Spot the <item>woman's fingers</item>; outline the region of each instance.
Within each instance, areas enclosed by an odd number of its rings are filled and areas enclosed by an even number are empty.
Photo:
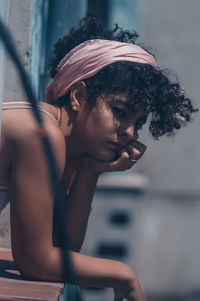
[[[135,141],[133,142],[129,145],[133,147],[133,148],[136,152],[136,154],[141,155],[139,156],[143,155],[143,154],[145,151],[147,147],[142,143],[138,141]]]
[[[146,146],[142,143],[138,141],[134,141],[133,143],[128,145],[126,148],[127,149],[121,149],[119,155],[120,153],[120,157],[112,164],[113,170],[115,170],[117,169],[122,171],[130,168],[137,162],[144,153],[146,149]]]
[[[129,155],[130,159],[134,160],[138,160],[144,153],[146,149],[146,146],[140,142],[139,141],[135,141],[134,143],[128,145],[127,148]]]
[[[130,155],[126,149],[121,149],[120,152],[120,157],[115,161],[111,163],[112,171],[123,171],[132,167],[132,165],[136,163],[136,160],[131,158]]]
[[[146,149],[146,146],[142,143],[138,141],[135,141],[130,144],[126,146],[126,148],[121,149],[119,153],[119,158],[114,161],[107,162],[95,160],[96,159],[89,158],[85,161],[89,161],[89,165],[91,166],[90,170],[95,170],[96,173],[100,174],[104,172],[120,171],[124,171],[131,168],[137,161],[142,156]]]

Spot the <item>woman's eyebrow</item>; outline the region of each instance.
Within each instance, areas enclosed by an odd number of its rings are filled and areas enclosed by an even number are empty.
[[[130,111],[132,113],[136,112],[135,111],[135,109],[134,105],[130,104],[128,101],[123,99],[119,97],[116,97],[115,99],[115,97],[112,99],[114,104],[120,104],[126,107],[126,109]],[[144,119],[144,124],[147,120],[148,114],[147,115],[145,114],[143,115],[139,118],[142,122]]]
[[[113,98],[112,101],[116,104],[120,104],[126,107],[128,107],[126,108],[132,111],[134,110],[133,106],[128,103],[128,101],[121,98]]]
[[[113,98],[113,102],[116,104],[118,104],[123,105],[126,109],[132,113],[136,112],[135,111],[134,105],[131,104],[127,101],[129,100],[125,100],[121,98]]]

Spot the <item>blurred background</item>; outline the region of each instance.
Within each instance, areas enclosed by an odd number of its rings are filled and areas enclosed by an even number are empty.
[[[199,136],[200,120],[197,112],[192,123],[187,127],[178,132],[175,137],[165,137],[155,142],[148,132],[148,125],[141,133],[140,140],[147,145],[147,150],[144,156],[134,167],[131,171],[125,173],[107,174],[101,177],[94,199],[87,235],[82,252],[91,255],[113,258],[126,262],[134,268],[142,284],[148,300],[177,301],[181,300],[194,301],[200,300],[200,186],[199,178],[200,168],[200,141]],[[37,93],[38,98],[43,99],[44,88],[49,80],[46,67],[48,57],[56,40],[67,33],[72,26],[76,26],[81,18],[91,14],[96,16],[110,29],[116,23],[124,29],[133,29],[140,33],[140,42],[153,51],[160,67],[164,69],[169,69],[169,73],[172,78],[177,78],[187,95],[199,108],[200,64],[199,56],[200,52],[200,0],[194,0],[83,0],[0,0],[0,13],[13,35],[25,66],[31,75],[33,86]],[[21,99],[25,97],[12,64],[7,57],[2,45],[0,45],[0,98],[6,100]],[[0,247],[10,247],[9,220],[9,206],[0,215]],[[96,301],[112,300],[113,293],[111,289],[88,289],[82,290],[86,300]]]

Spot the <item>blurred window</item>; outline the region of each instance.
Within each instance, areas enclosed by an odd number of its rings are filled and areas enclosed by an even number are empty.
[[[87,0],[61,0],[57,1],[53,0],[33,0],[33,20],[32,57],[32,71],[33,87],[35,88],[38,98],[43,99],[44,90],[49,80],[47,68],[47,61],[49,57],[55,43],[59,38],[67,34],[70,28],[77,25],[80,19],[86,15],[87,5]]]
[[[110,0],[109,22],[108,24],[110,28],[114,24],[118,23],[117,24],[124,29],[133,29],[137,31],[139,30],[139,1],[137,0]]]

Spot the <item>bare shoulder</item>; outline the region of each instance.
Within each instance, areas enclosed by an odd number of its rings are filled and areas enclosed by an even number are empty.
[[[42,137],[40,133],[38,125],[33,117],[31,110],[10,110],[3,113],[2,131],[2,135],[7,145],[7,149],[11,149],[11,153],[14,160],[18,160],[22,156],[31,162],[40,161],[43,156],[44,160],[44,150],[42,144]],[[64,169],[66,152],[65,139],[61,131],[55,121],[48,118],[43,118],[43,125],[52,146],[59,168],[60,174],[62,174]]]

